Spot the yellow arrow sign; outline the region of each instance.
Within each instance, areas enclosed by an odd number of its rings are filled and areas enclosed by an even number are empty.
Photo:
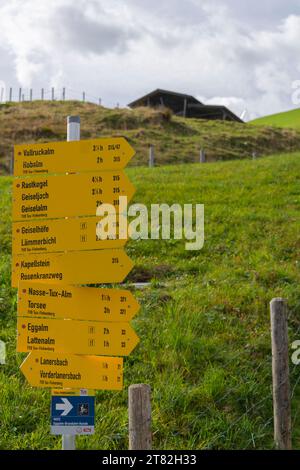
[[[128,238],[126,218],[123,214],[117,214],[116,217],[112,216],[106,217],[106,223],[97,217],[88,217],[32,221],[14,222],[12,230],[12,249],[14,254],[45,252],[74,251],[117,248],[124,246]],[[104,230],[109,239],[103,241],[96,233],[97,225],[104,224]]]
[[[44,352],[32,352],[27,357],[22,364],[20,368],[31,386],[50,388],[87,388],[101,390],[121,390],[123,381],[123,359],[105,357],[56,354]]]
[[[95,391],[94,390],[82,389],[52,389],[51,391],[51,395],[54,396],[93,396],[95,395]]]
[[[135,152],[124,137],[118,137],[116,138],[105,138],[90,140],[85,140],[70,142],[54,142],[34,144],[16,145],[14,148],[14,175],[17,176],[42,173],[54,173],[77,172],[110,170],[116,170],[124,168],[135,154]]]
[[[56,253],[28,255],[17,255],[13,256],[12,265],[12,287],[18,287],[19,281],[38,281],[44,283],[73,284],[114,283],[122,282],[126,276],[132,269],[133,263],[122,249],[114,250],[103,250]]]
[[[96,322],[71,320],[60,320],[20,317],[18,317],[17,326],[18,335],[17,340],[17,352],[46,351],[56,353],[88,354],[115,356],[128,356],[140,341],[129,323]]]
[[[139,310],[140,306],[130,291],[119,289],[110,289],[66,286],[48,285],[38,283],[20,282],[18,293],[18,316],[60,319],[69,318],[67,319],[116,322],[127,322],[131,320]]]
[[[12,217],[14,221],[25,219],[70,217],[81,216],[95,216],[97,208],[104,203],[112,204],[118,212],[119,208],[119,196],[127,196],[129,202],[136,190],[124,172],[120,171],[109,171],[100,173],[92,173],[69,175],[47,176],[43,176],[28,178],[15,178],[13,185],[13,208]]]

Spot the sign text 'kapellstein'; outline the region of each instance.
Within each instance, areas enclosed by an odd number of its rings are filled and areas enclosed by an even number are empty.
[[[96,226],[96,234],[98,238],[102,240],[117,237],[116,228],[118,226],[118,236],[121,240],[123,237],[130,238],[134,240],[146,240],[150,239],[155,240],[161,239],[166,240],[172,239],[177,240],[183,239],[188,240],[185,244],[185,250],[201,250],[204,244],[204,204],[174,204],[170,206],[167,204],[151,204],[150,210],[143,204],[133,204],[128,209],[127,196],[119,196],[119,200],[118,209],[114,206],[110,204],[103,204],[98,207],[95,215],[102,218]],[[122,214],[118,225],[116,223],[117,217],[117,213]],[[128,224],[128,217],[133,218]]]

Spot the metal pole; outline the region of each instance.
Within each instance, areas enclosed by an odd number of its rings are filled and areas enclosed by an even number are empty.
[[[80,140],[80,117],[78,116],[68,116],[67,121],[67,141],[76,141]],[[62,438],[62,450],[75,450],[76,448],[76,436],[72,435],[63,435]]]
[[[22,96],[22,88],[19,88],[19,102],[21,102]]]
[[[41,91],[41,100],[44,100],[44,88],[42,88]]]
[[[33,91],[34,90],[30,89],[30,101],[32,101],[33,97]]]
[[[54,100],[54,88],[53,86],[51,90],[52,96],[52,100]]]
[[[0,102],[2,103],[3,102],[4,92],[4,87],[1,88],[1,93]]]
[[[67,121],[67,141],[76,141],[80,140],[80,116],[68,116]]]
[[[99,98],[99,106],[101,106],[101,98]]]
[[[64,86],[62,93],[62,100],[65,101],[65,90],[66,90]]]
[[[85,92],[83,92],[83,102],[85,102]]]
[[[9,97],[9,101],[12,102],[12,87],[10,87]]]
[[[272,353],[273,396],[274,418],[274,437],[276,448],[280,450],[289,450],[292,448],[291,435],[291,399],[289,373],[289,357],[288,336],[287,313],[287,303],[285,299],[281,298],[275,298],[270,302],[271,325]]]

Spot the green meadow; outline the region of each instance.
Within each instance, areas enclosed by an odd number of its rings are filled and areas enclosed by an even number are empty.
[[[266,157],[255,160],[237,160],[204,165],[194,164],[161,166],[157,168],[129,168],[127,172],[137,189],[134,201],[149,206],[153,203],[205,204],[205,244],[201,251],[186,251],[184,240],[152,240],[130,241],[125,249],[136,265],[123,285],[133,291],[143,307],[132,323],[140,338],[140,344],[125,361],[124,388],[122,392],[96,392],[96,432],[93,436],[77,438],[77,447],[81,449],[128,449],[127,387],[134,383],[148,383],[152,389],[153,449],[273,449],[271,353],[270,348],[269,301],[276,296],[288,298],[290,343],[300,337],[300,265],[299,261],[300,152]],[[7,344],[7,363],[0,366],[0,449],[60,449],[61,438],[49,435],[50,390],[31,388],[18,369],[25,355],[16,352],[16,290],[10,288],[11,260],[11,177],[2,176],[0,180],[0,244],[1,248],[0,337]],[[293,447],[300,449],[300,375],[300,367],[290,363],[293,397]],[[134,288],[136,282],[149,283],[142,289]]]
[[[275,114],[262,117],[250,122],[258,126],[272,126],[280,128],[286,128],[300,130],[300,109],[295,109],[289,111]]]

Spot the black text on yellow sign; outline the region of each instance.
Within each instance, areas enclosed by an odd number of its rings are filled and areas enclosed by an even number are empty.
[[[46,388],[67,388],[78,389],[83,388],[99,390],[121,390],[123,386],[123,359],[115,357],[114,358],[106,357],[77,355],[59,354],[55,354],[47,352],[31,352],[24,361],[20,368],[31,386]]]
[[[118,212],[120,203],[119,196],[126,196],[128,203],[136,190],[124,172],[120,171],[108,171],[100,173],[92,173],[68,175],[44,176],[25,178],[15,178],[13,184],[13,221],[28,219],[45,218],[54,218],[84,216],[96,216],[97,208],[103,204],[111,204],[115,212]]]
[[[60,319],[67,318],[77,320],[85,320],[107,322],[128,322],[136,315],[140,307],[139,304],[130,291],[121,289],[94,288],[84,287],[76,287],[68,285],[59,286],[54,284],[42,285],[40,283],[20,282],[18,292],[18,316]]]
[[[56,353],[89,354],[115,356],[128,356],[139,342],[139,339],[129,323],[80,321],[76,320],[59,320],[34,318],[18,317],[17,328],[18,333],[17,340],[17,352],[46,351]]]
[[[16,255],[12,257],[12,287],[18,287],[19,281],[37,281],[43,283],[72,284],[115,283],[122,282],[133,267],[133,263],[122,248],[113,250],[102,250],[59,253]]]
[[[109,215],[102,219],[98,217],[87,217],[32,221],[14,222],[12,229],[12,245],[14,254],[45,252],[76,251],[84,250],[103,249],[118,248],[125,245],[128,237],[128,234],[125,215],[117,214],[115,219]],[[98,234],[102,223],[103,227],[102,233],[108,238],[103,240]]]
[[[14,148],[14,175],[18,176],[34,174],[47,173],[84,172],[88,171],[117,170],[124,168],[135,154],[135,152],[124,137],[117,137],[115,138],[103,138],[91,140],[85,140],[69,142],[55,142],[32,144],[16,145]]]

